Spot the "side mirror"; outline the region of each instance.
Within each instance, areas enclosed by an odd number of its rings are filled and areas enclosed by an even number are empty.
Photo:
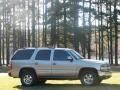
[[[68,60],[71,62],[73,61],[73,58],[70,56],[68,56],[67,59]]]

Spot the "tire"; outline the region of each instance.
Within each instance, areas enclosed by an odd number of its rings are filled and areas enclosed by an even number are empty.
[[[32,71],[22,71],[20,79],[21,79],[21,82],[23,86],[31,86],[35,84],[36,84],[37,78],[34,72]]]
[[[102,81],[102,79],[99,79],[98,83],[99,85]]]
[[[80,80],[81,78],[81,83],[86,86],[96,85],[99,84],[99,78],[97,74],[98,73],[94,73],[96,72],[89,70],[91,71],[86,71],[82,72],[81,76]]]

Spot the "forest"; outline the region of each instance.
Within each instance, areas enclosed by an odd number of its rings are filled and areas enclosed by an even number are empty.
[[[33,47],[49,47],[55,48],[53,47],[66,48],[70,48],[74,49],[86,58],[93,58],[103,60],[108,59],[110,64],[118,65],[120,61],[120,45],[119,47],[120,41],[120,0],[0,0],[0,66],[3,65],[8,65],[11,56],[16,50],[20,48]]]

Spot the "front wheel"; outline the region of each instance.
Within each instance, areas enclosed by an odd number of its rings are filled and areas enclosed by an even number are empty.
[[[99,78],[97,74],[98,73],[96,73],[93,71],[86,71],[82,72],[81,78],[81,82],[82,84],[87,86],[94,85],[98,84],[99,82]]]
[[[103,80],[104,79],[99,79],[98,84],[100,84]]]

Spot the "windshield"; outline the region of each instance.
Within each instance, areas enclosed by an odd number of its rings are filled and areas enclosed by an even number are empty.
[[[84,59],[84,57],[79,54],[79,53],[74,50],[70,50],[70,52],[75,59]]]

